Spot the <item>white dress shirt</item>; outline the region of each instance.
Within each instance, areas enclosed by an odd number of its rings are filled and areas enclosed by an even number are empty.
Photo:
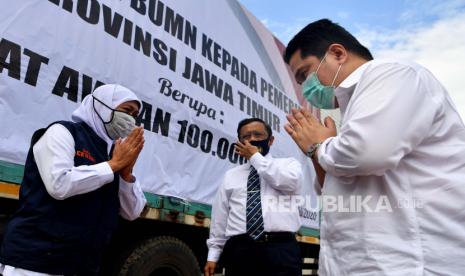
[[[347,208],[351,205],[350,196],[362,196],[369,208],[351,208],[356,212],[327,211],[322,213],[321,224],[320,275],[465,275],[465,127],[455,107],[446,91],[430,72],[416,64],[400,61],[390,61],[374,60],[361,66],[342,82],[335,92],[342,114],[341,130],[337,137],[326,139],[318,151],[318,161],[327,173],[322,191],[323,198],[340,196],[338,204]],[[380,202],[383,207],[387,207],[386,200],[392,208],[376,208]]]
[[[58,200],[63,200],[69,197],[90,192],[95,190],[113,181],[114,177],[113,171],[106,161],[95,165],[86,166],[86,165],[74,167],[75,146],[74,139],[69,131],[62,124],[53,124],[45,133],[33,147],[34,156],[38,169],[47,191],[52,197]],[[137,180],[133,183],[126,182],[120,177],[119,191],[120,209],[120,215],[124,218],[130,220],[136,219],[142,211],[147,201]],[[50,274],[39,273],[0,264],[0,272],[5,276],[46,276]]]
[[[283,205],[290,205],[290,197],[300,194],[302,178],[302,171],[301,164],[296,160],[292,158],[273,158],[269,152],[265,157],[259,153],[255,153],[250,159],[248,163],[236,167],[227,171],[221,184],[218,189],[216,197],[212,206],[212,216],[210,228],[210,236],[207,243],[209,249],[208,260],[216,262],[219,258],[225,243],[230,237],[246,233],[247,180],[251,169],[251,164],[257,171],[260,178],[260,186],[262,205],[262,211],[264,223],[264,230],[267,232],[296,232],[301,226],[300,218],[296,207],[284,206],[279,207],[280,203],[276,204],[281,197]],[[273,204],[272,200],[276,200]]]

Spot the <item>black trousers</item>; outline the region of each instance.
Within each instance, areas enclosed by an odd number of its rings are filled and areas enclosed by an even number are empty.
[[[269,239],[260,241],[255,241],[246,235],[240,235],[232,237],[228,240],[224,247],[222,258],[225,268],[226,276],[302,276],[302,260],[299,246],[293,234],[289,233],[289,236],[280,236],[276,237],[271,234]]]

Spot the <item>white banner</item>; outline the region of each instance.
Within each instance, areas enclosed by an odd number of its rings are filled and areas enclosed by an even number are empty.
[[[31,135],[37,129],[57,120],[68,120],[83,98],[101,83],[119,83],[133,90],[144,101],[143,113],[138,122],[144,126],[146,142],[135,171],[146,192],[179,197],[192,201],[210,204],[225,171],[244,162],[234,151],[233,145],[237,136],[236,129],[239,121],[248,117],[260,117],[271,125],[276,140],[270,152],[276,157],[293,156],[306,165],[305,193],[315,200],[312,184],[314,174],[309,160],[300,151],[284,130],[285,118],[291,107],[303,104],[300,92],[282,59],[282,46],[260,22],[246,11],[234,0],[159,1],[153,0],[107,0],[3,0],[0,14],[0,160],[20,164],[24,163]],[[318,228],[318,216],[314,214],[305,221],[307,226]]]

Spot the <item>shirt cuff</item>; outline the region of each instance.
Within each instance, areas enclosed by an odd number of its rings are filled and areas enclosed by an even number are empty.
[[[221,254],[221,250],[212,248],[210,250],[209,248],[208,254],[207,261],[216,262],[218,262],[219,259]]]
[[[322,143],[318,149],[317,152],[317,158],[318,162],[323,169],[327,172],[328,170],[326,163],[323,156],[327,154],[327,147],[331,142],[334,138],[335,137],[330,137],[323,141]]]
[[[134,195],[136,195],[135,186],[135,182],[136,184],[137,180],[134,176],[135,181],[133,182],[129,182],[125,181],[120,175],[119,179],[120,181],[120,185],[119,185],[121,192],[126,193],[126,194],[131,193]]]
[[[259,166],[260,167],[266,160],[266,159],[261,153],[257,152],[258,153],[253,154],[249,161],[250,161],[251,164],[257,171]]]
[[[99,176],[100,174],[102,182],[102,183],[106,184],[112,182],[114,179],[114,174],[108,162],[101,162],[103,163],[96,164],[94,168],[97,170]]]

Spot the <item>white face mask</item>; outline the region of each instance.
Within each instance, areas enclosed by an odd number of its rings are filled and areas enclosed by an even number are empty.
[[[106,122],[103,119],[100,115],[96,110],[94,104],[94,110],[104,124],[104,126],[108,136],[112,139],[115,140],[119,138],[123,138],[127,137],[132,130],[136,127],[135,122],[135,118],[132,116],[124,112],[116,110],[110,107],[101,101],[97,98],[93,96],[93,99],[96,100],[103,105],[111,110],[112,110],[112,115],[110,121]]]
[[[130,115],[121,111],[113,110],[113,115],[111,121],[103,124],[110,138],[114,140],[127,137],[132,130],[136,127],[135,123],[135,119]]]

